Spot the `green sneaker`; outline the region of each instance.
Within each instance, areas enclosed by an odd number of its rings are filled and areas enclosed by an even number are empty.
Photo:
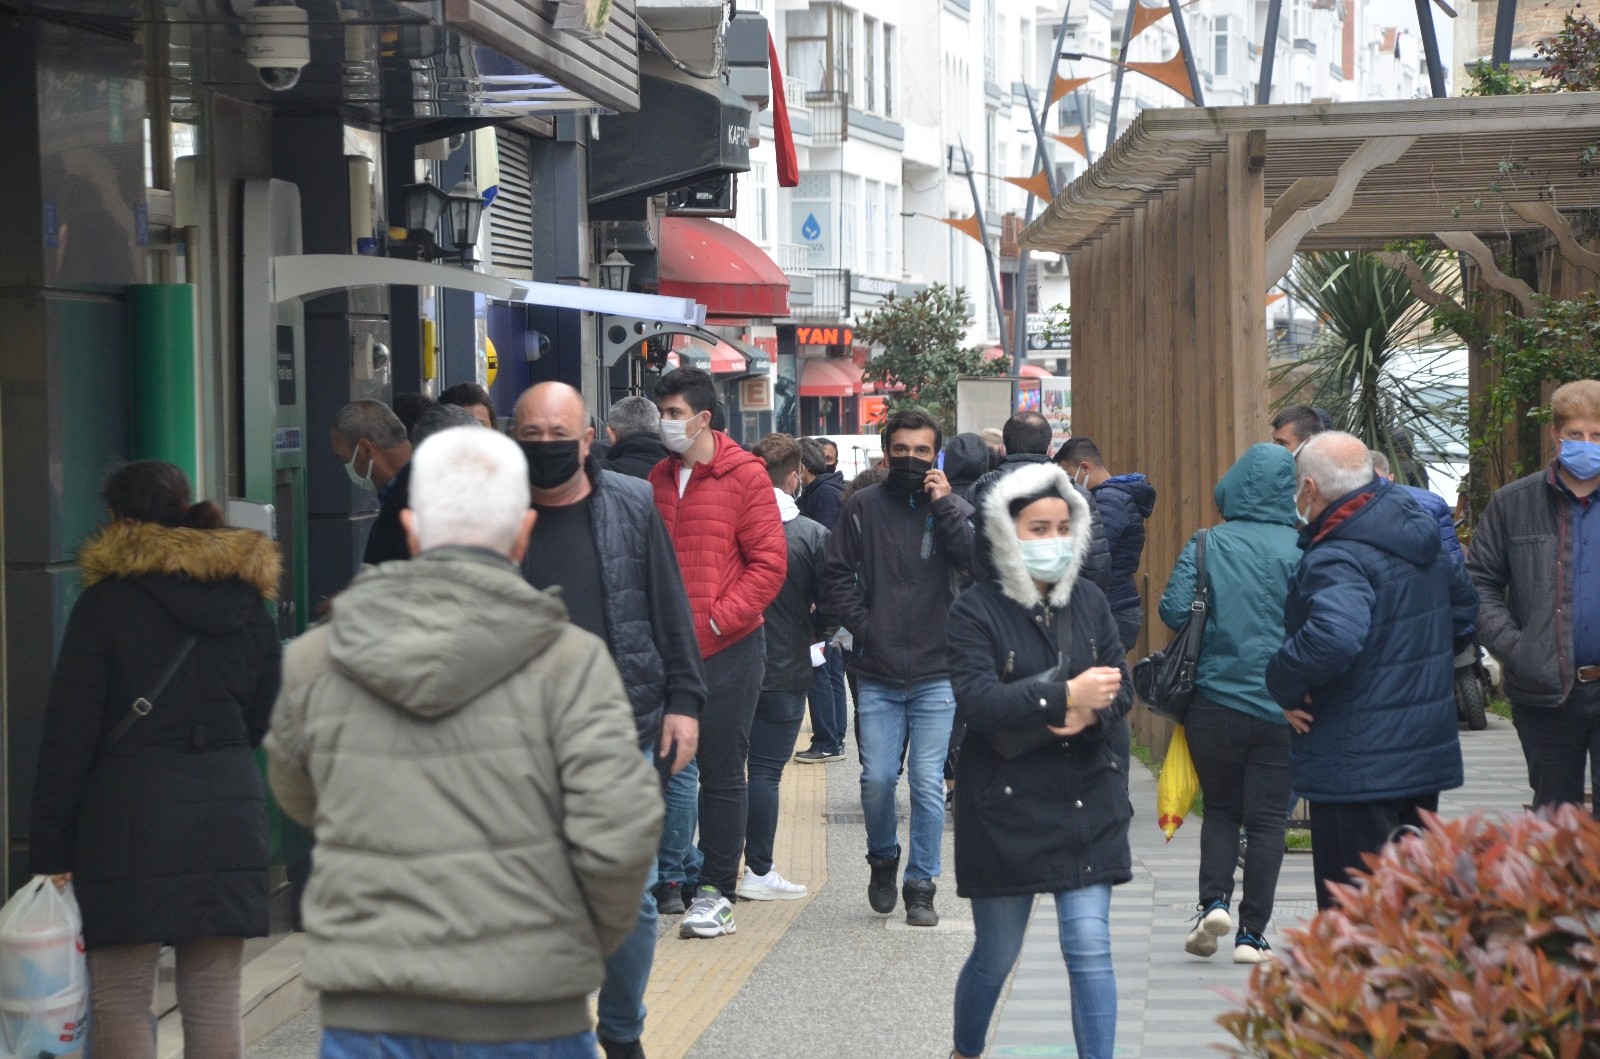
[[[680,924],[680,938],[712,938],[723,935],[730,935],[736,932],[731,904],[716,887],[704,885],[698,888]]]

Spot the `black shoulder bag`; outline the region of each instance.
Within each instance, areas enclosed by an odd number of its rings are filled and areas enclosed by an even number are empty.
[[[1189,616],[1164,650],[1156,652],[1136,663],[1132,671],[1133,686],[1140,699],[1154,712],[1178,723],[1183,723],[1195,693],[1194,680],[1209,608],[1209,591],[1205,570],[1206,541],[1209,529],[1200,529],[1196,536],[1196,586]]]
[[[134,700],[129,711],[106,738],[102,749],[108,750],[117,744],[139,720],[151,712],[154,702],[165,690],[194,647],[198,639],[197,633],[187,637],[158,681],[146,695]]]

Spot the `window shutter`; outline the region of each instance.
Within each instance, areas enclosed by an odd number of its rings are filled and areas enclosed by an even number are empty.
[[[489,211],[492,249],[490,264],[498,275],[529,280],[533,279],[531,158],[529,145],[524,136],[499,128],[497,138],[500,182],[499,191]]]

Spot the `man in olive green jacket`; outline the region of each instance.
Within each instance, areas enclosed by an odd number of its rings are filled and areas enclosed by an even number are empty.
[[[552,1057],[593,1056],[596,1045],[586,998],[603,981],[603,958],[634,926],[640,892],[658,844],[662,812],[658,781],[637,747],[631,708],[604,642],[570,624],[559,598],[528,586],[518,567],[532,524],[525,461],[513,441],[492,432],[465,428],[442,431],[419,448],[412,465],[411,508],[403,515],[415,560],[385,564],[363,574],[336,600],[331,619],[290,645],[268,745],[270,784],[287,815],[314,827],[318,845],[304,904],[306,984],[321,994],[325,1055],[367,1054],[394,1036],[508,1047],[541,1041]]]

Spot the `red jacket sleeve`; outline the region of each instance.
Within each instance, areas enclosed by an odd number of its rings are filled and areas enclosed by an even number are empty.
[[[735,527],[735,541],[743,563],[743,572],[722,596],[713,602],[710,612],[711,621],[725,634],[737,629],[751,629],[760,624],[762,614],[782,588],[787,572],[787,550],[785,534],[770,481],[761,465],[752,464],[739,468],[734,474],[741,497],[729,500],[738,504],[739,515]]]

